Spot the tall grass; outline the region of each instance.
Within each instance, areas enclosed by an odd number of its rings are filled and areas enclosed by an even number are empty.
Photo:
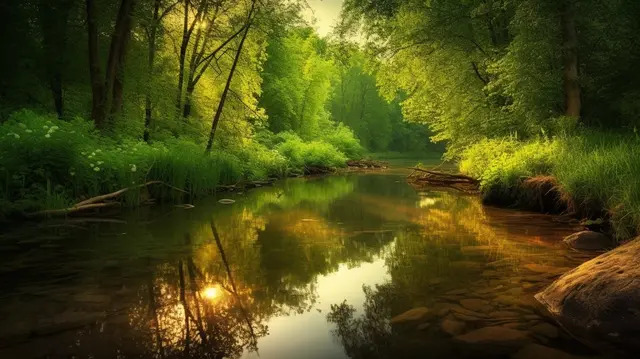
[[[235,183],[245,179],[250,180],[284,176],[291,170],[301,170],[307,166],[340,167],[345,165],[347,156],[333,145],[323,141],[305,142],[296,136],[289,134],[282,135],[279,143],[272,148],[253,140],[239,141],[237,146],[204,154],[204,145],[185,139],[175,139],[149,144],[137,139],[105,137],[95,131],[91,123],[81,119],[65,122],[56,118],[25,110],[12,114],[0,127],[0,216],[9,212],[28,212],[44,209],[64,208],[82,199],[153,181],[159,181],[184,190],[192,197],[213,192],[218,185]],[[342,131],[336,135],[350,151],[356,153],[359,144],[350,142],[346,132]],[[133,205],[139,202],[138,191],[131,191],[125,200]],[[167,189],[164,194],[174,198],[183,196],[182,192]]]
[[[553,139],[541,138],[525,142],[510,138],[486,140],[470,147],[462,154],[460,162],[461,171],[480,179],[483,192],[508,191],[520,185],[524,178],[540,175],[551,175],[555,177],[562,192],[569,196],[572,203],[579,208],[600,208],[608,214],[615,236],[621,240],[640,233],[640,140],[634,135],[588,131],[584,131],[576,135]]]

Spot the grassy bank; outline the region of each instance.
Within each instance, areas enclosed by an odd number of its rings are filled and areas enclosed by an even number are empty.
[[[596,132],[584,132],[577,135],[551,139],[541,138],[524,142],[511,138],[485,140],[470,147],[462,154],[460,161],[461,171],[481,180],[481,185],[485,198],[490,199],[501,198],[515,205],[526,205],[531,199],[525,189],[546,182],[546,192],[553,191],[558,193],[556,200],[569,209],[583,216],[592,217],[602,216],[609,220],[612,226],[612,234],[619,239],[626,239],[640,232],[640,139],[634,134],[620,134]],[[537,183],[528,179],[536,176],[540,179]]]
[[[244,180],[253,180],[285,176],[292,172],[301,173],[309,166],[343,167],[348,158],[357,156],[363,150],[350,131],[339,128],[323,141],[304,142],[294,134],[263,134],[262,140],[247,139],[227,148],[205,153],[203,144],[190,140],[173,138],[162,141],[147,143],[135,138],[104,136],[95,131],[91,123],[81,119],[62,121],[52,116],[41,115],[30,111],[21,111],[15,113],[0,125],[0,217],[16,213],[28,213],[45,209],[65,208],[83,199],[152,181],[159,181],[184,190],[191,196],[205,195],[214,191],[218,185],[235,183]],[[130,205],[139,204],[141,191],[130,191],[124,199]],[[185,196],[182,192],[173,191],[166,187],[162,196],[166,197]]]

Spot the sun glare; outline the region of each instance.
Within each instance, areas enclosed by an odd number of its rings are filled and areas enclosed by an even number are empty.
[[[209,286],[202,291],[202,293],[203,297],[208,298],[206,299],[212,300],[216,298],[220,295],[219,289],[217,287]]]

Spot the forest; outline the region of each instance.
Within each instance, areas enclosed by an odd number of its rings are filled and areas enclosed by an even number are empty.
[[[638,5],[633,1],[480,0],[476,1],[345,0],[342,14],[331,33],[322,39],[301,15],[305,1],[161,1],[33,1],[3,3],[1,95],[0,99],[3,214],[69,207],[75,200],[159,180],[195,195],[212,192],[218,185],[312,171],[319,167],[344,167],[347,159],[357,159],[374,152],[438,152],[446,145],[445,158],[459,163],[462,171],[481,180],[484,193],[515,203],[521,199],[511,190],[524,177],[552,175],[572,206],[582,208],[592,216],[608,213],[620,238],[634,234],[640,224],[640,200],[638,196],[637,126],[640,110],[637,63],[640,56]]]
[[[0,317],[7,319],[0,331],[0,357],[13,358],[423,358],[547,358],[632,358],[639,348],[640,280],[640,172],[640,0],[11,0],[0,3],[0,257]]]
[[[429,148],[425,126],[403,122],[399,97],[389,100],[378,93],[375,72],[362,49],[352,42],[333,37],[320,38],[300,14],[305,2],[271,0],[265,1],[205,0],[197,1],[135,0],[119,1],[34,1],[4,2],[1,46],[3,50],[0,102],[1,209],[4,215],[68,207],[78,200],[158,180],[196,196],[214,192],[219,185],[312,172],[314,168],[345,167],[347,159],[358,159],[366,152],[421,152]],[[139,202],[132,190],[126,202]]]

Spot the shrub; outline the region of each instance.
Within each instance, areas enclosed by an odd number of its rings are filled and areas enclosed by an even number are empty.
[[[319,141],[305,142],[296,135],[292,133],[283,133],[278,135],[282,141],[276,148],[288,161],[290,166],[297,170],[302,170],[307,167],[345,167],[347,159],[345,155],[332,145],[324,142]]]
[[[349,159],[361,159],[365,151],[358,139],[354,135],[351,129],[340,123],[327,134],[323,139],[328,143],[332,145],[344,154]]]

